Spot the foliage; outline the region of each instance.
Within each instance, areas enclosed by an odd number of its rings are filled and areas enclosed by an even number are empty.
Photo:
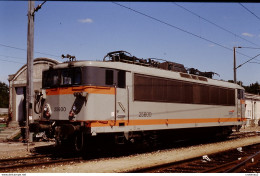
[[[0,108],[8,108],[9,104],[9,88],[7,84],[3,82],[0,81]]]
[[[253,83],[248,86],[242,86],[246,89],[245,90],[247,93],[258,94],[260,93],[260,86],[258,82],[254,83]]]
[[[245,89],[246,94],[247,93],[256,94],[260,94],[260,84],[258,82],[250,84],[249,86],[244,86],[242,82],[240,81],[237,82],[238,85],[242,85]],[[232,80],[228,80],[228,82],[234,83],[234,81]]]

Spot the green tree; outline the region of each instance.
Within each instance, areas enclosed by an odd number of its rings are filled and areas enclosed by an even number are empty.
[[[260,85],[257,81],[256,83],[253,83],[248,86],[244,86],[245,90],[247,93],[258,94],[260,93]]]
[[[9,104],[9,88],[7,84],[3,82],[0,81],[0,108],[8,108]]]

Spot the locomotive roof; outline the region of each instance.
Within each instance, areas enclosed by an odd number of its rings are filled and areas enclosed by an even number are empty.
[[[229,88],[244,89],[243,87],[236,84],[225,81],[207,78],[203,77],[204,79],[199,80],[197,79],[187,78],[180,75],[192,75],[190,74],[184,74],[184,73],[167,70],[152,67],[148,67],[129,63],[120,62],[100,61],[74,61],[72,62],[66,62],[58,64],[54,66],[53,65],[53,69],[63,68],[74,67],[79,67],[90,66],[107,68],[123,70],[135,73],[160,77],[166,78],[173,79],[181,80],[189,82],[193,82],[210,85],[225,87]]]

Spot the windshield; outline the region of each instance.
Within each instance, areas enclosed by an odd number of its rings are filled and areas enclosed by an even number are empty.
[[[70,68],[66,69],[62,69],[52,70],[48,70],[43,72],[43,88],[61,87],[66,86],[80,85],[81,83],[81,69],[79,68]]]

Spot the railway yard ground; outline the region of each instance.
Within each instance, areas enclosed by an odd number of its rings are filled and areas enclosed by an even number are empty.
[[[258,135],[254,135],[241,138],[237,138],[235,137],[228,140],[216,142],[199,144],[181,146],[170,148],[165,149],[155,150],[151,152],[139,153],[133,153],[129,155],[114,156],[104,157],[98,157],[85,160],[71,161],[49,165],[43,165],[24,168],[20,168],[15,170],[0,170],[0,173],[6,172],[17,173],[15,172],[22,173],[118,173],[135,172],[144,168],[154,167],[154,166],[180,161],[191,158],[197,157],[201,157],[206,155],[210,157],[212,154],[222,152],[228,150],[235,149],[246,146],[254,144],[260,144],[260,127],[258,126],[256,127],[244,127],[240,129],[240,134],[251,132],[254,132]],[[28,157],[35,156],[35,154],[31,149],[43,146],[52,146],[55,142],[35,142],[32,144],[28,145],[21,142],[2,142],[0,145],[0,159],[7,159],[19,157]]]

